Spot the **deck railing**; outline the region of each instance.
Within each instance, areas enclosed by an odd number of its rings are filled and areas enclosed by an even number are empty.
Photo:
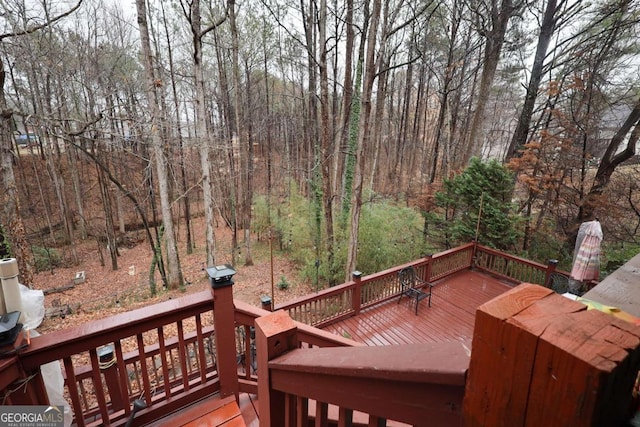
[[[568,278],[569,273],[562,271],[556,269],[557,261],[551,259],[547,265],[511,255],[505,253],[482,245],[476,245],[474,257],[474,267],[478,269],[514,283],[530,283],[548,287],[550,278],[553,273],[559,274]]]
[[[257,394],[258,380],[257,357],[257,350],[255,338],[255,319],[270,314],[271,312],[255,307],[235,299],[236,351],[236,357],[238,368],[239,391]],[[296,321],[298,329],[298,340],[300,347],[306,348],[321,347],[363,346],[363,344],[324,331]]]
[[[214,291],[209,290],[32,339],[32,344],[15,358],[0,360],[0,394],[3,404],[47,404],[47,397],[39,366],[51,362],[59,364],[65,378],[64,393],[72,408],[76,425],[124,425],[131,414],[132,401],[142,399],[148,406],[136,416],[139,422],[150,422],[203,397],[216,393],[258,392],[261,371],[258,362],[259,347],[256,336],[256,320],[269,312],[232,299],[232,293],[230,289]],[[544,284],[556,265],[546,266],[508,255],[479,245],[469,244],[365,277],[354,276],[352,281],[281,306],[292,317],[296,330],[295,346],[300,348],[358,346],[352,341],[317,329],[309,325],[324,325],[341,318],[359,313],[362,309],[395,297],[400,291],[397,276],[399,269],[410,265],[415,267],[420,277],[436,282],[458,271],[474,267],[516,282],[523,280]],[[216,320],[222,311],[229,314],[222,321]],[[382,369],[382,359],[372,366]],[[319,402],[332,402],[318,396]],[[292,370],[284,367],[275,370]],[[225,327],[215,328],[216,323]]]
[[[507,254],[475,243],[471,243],[363,277],[355,273],[352,281],[317,292],[280,305],[276,308],[286,311],[294,320],[321,328],[338,321],[358,314],[361,310],[398,296],[400,292],[398,273],[402,268],[413,266],[419,276],[429,282],[434,283],[460,271],[474,267],[515,284],[526,282],[548,286],[550,276],[554,271],[560,274],[569,275],[555,269],[555,263],[545,265]]]
[[[470,244],[431,256],[427,256],[418,260],[362,277],[356,272],[351,281],[283,304],[276,308],[286,311],[295,320],[309,325],[323,327],[329,324],[357,314],[363,309],[386,301],[399,295],[400,291],[400,285],[398,279],[398,271],[408,266],[413,266],[420,277],[432,282],[440,279],[461,270],[470,268],[473,254],[474,244]]]
[[[279,311],[256,320],[257,325],[259,384],[259,407],[261,427],[286,426],[307,427],[313,419],[316,425],[326,425],[329,419],[339,425],[355,425],[386,426],[388,421],[393,421],[422,426],[428,418],[429,425],[461,425],[465,378],[469,362],[467,350],[459,343],[445,343],[396,346],[327,348],[311,350],[300,348],[300,334],[297,326],[285,312]]]
[[[71,403],[76,425],[124,425],[130,414],[132,401],[142,399],[148,407],[137,415],[137,419],[149,421],[160,417],[193,401],[216,392],[219,388],[217,376],[212,306],[209,290],[177,299],[34,338],[30,347],[20,354],[19,361],[28,378],[38,379],[40,365],[60,360],[65,379],[65,395]],[[37,396],[31,404],[46,404],[46,396]]]

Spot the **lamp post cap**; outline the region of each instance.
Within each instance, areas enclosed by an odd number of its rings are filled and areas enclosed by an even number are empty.
[[[212,287],[215,288],[231,285],[234,283],[232,279],[236,272],[231,265],[228,264],[218,265],[219,266],[208,267],[206,270],[211,282]]]

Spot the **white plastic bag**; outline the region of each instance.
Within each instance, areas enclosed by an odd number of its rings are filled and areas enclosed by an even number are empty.
[[[19,286],[21,299],[23,328],[26,330],[33,330],[39,326],[42,322],[45,314],[44,299],[44,294],[42,290],[31,289],[21,284]]]
[[[50,405],[57,406],[63,406],[64,412],[64,426],[68,427],[71,425],[73,417],[70,406],[63,395],[64,391],[64,379],[62,375],[62,370],[59,361],[54,361],[43,365],[40,368],[42,377],[48,397]],[[32,336],[36,336],[41,335],[36,331],[32,331]]]

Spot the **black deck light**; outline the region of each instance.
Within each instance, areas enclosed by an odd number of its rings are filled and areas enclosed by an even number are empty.
[[[215,289],[233,285],[234,283],[232,279],[236,272],[229,264],[225,264],[212,267],[208,267],[206,270],[209,276],[211,283],[212,288]]]

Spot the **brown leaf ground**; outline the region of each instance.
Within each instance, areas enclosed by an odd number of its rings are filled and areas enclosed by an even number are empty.
[[[180,259],[185,280],[189,283],[184,290],[159,291],[157,296],[151,297],[149,283],[149,269],[151,261],[151,251],[147,242],[141,242],[130,248],[121,248],[118,260],[118,270],[112,270],[110,260],[105,258],[105,266],[101,265],[96,242],[83,242],[75,246],[80,262],[79,266],[56,268],[53,272],[49,271],[38,273],[35,280],[36,288],[47,290],[64,287],[72,284],[77,271],[85,271],[86,281],[69,289],[45,295],[45,307],[50,314],[70,307],[73,313],[63,316],[47,317],[38,330],[44,332],[60,329],[102,318],[118,313],[178,297],[187,293],[198,292],[209,288],[205,269],[204,230],[204,218],[195,218],[194,223],[194,232],[197,247],[192,254],[187,255],[184,240],[179,241]],[[234,297],[253,305],[260,306],[260,296],[271,295],[271,274],[269,241],[253,242],[253,266],[245,266],[243,247],[234,267],[237,271],[234,280]],[[311,293],[310,285],[302,282],[293,263],[277,251],[274,244],[273,268],[275,299],[277,304]],[[216,264],[231,263],[231,231],[220,226],[216,230]],[[287,290],[281,290],[276,286],[283,274],[290,286]],[[157,281],[159,288],[161,283],[158,276]],[[106,258],[108,252],[103,248]]]

